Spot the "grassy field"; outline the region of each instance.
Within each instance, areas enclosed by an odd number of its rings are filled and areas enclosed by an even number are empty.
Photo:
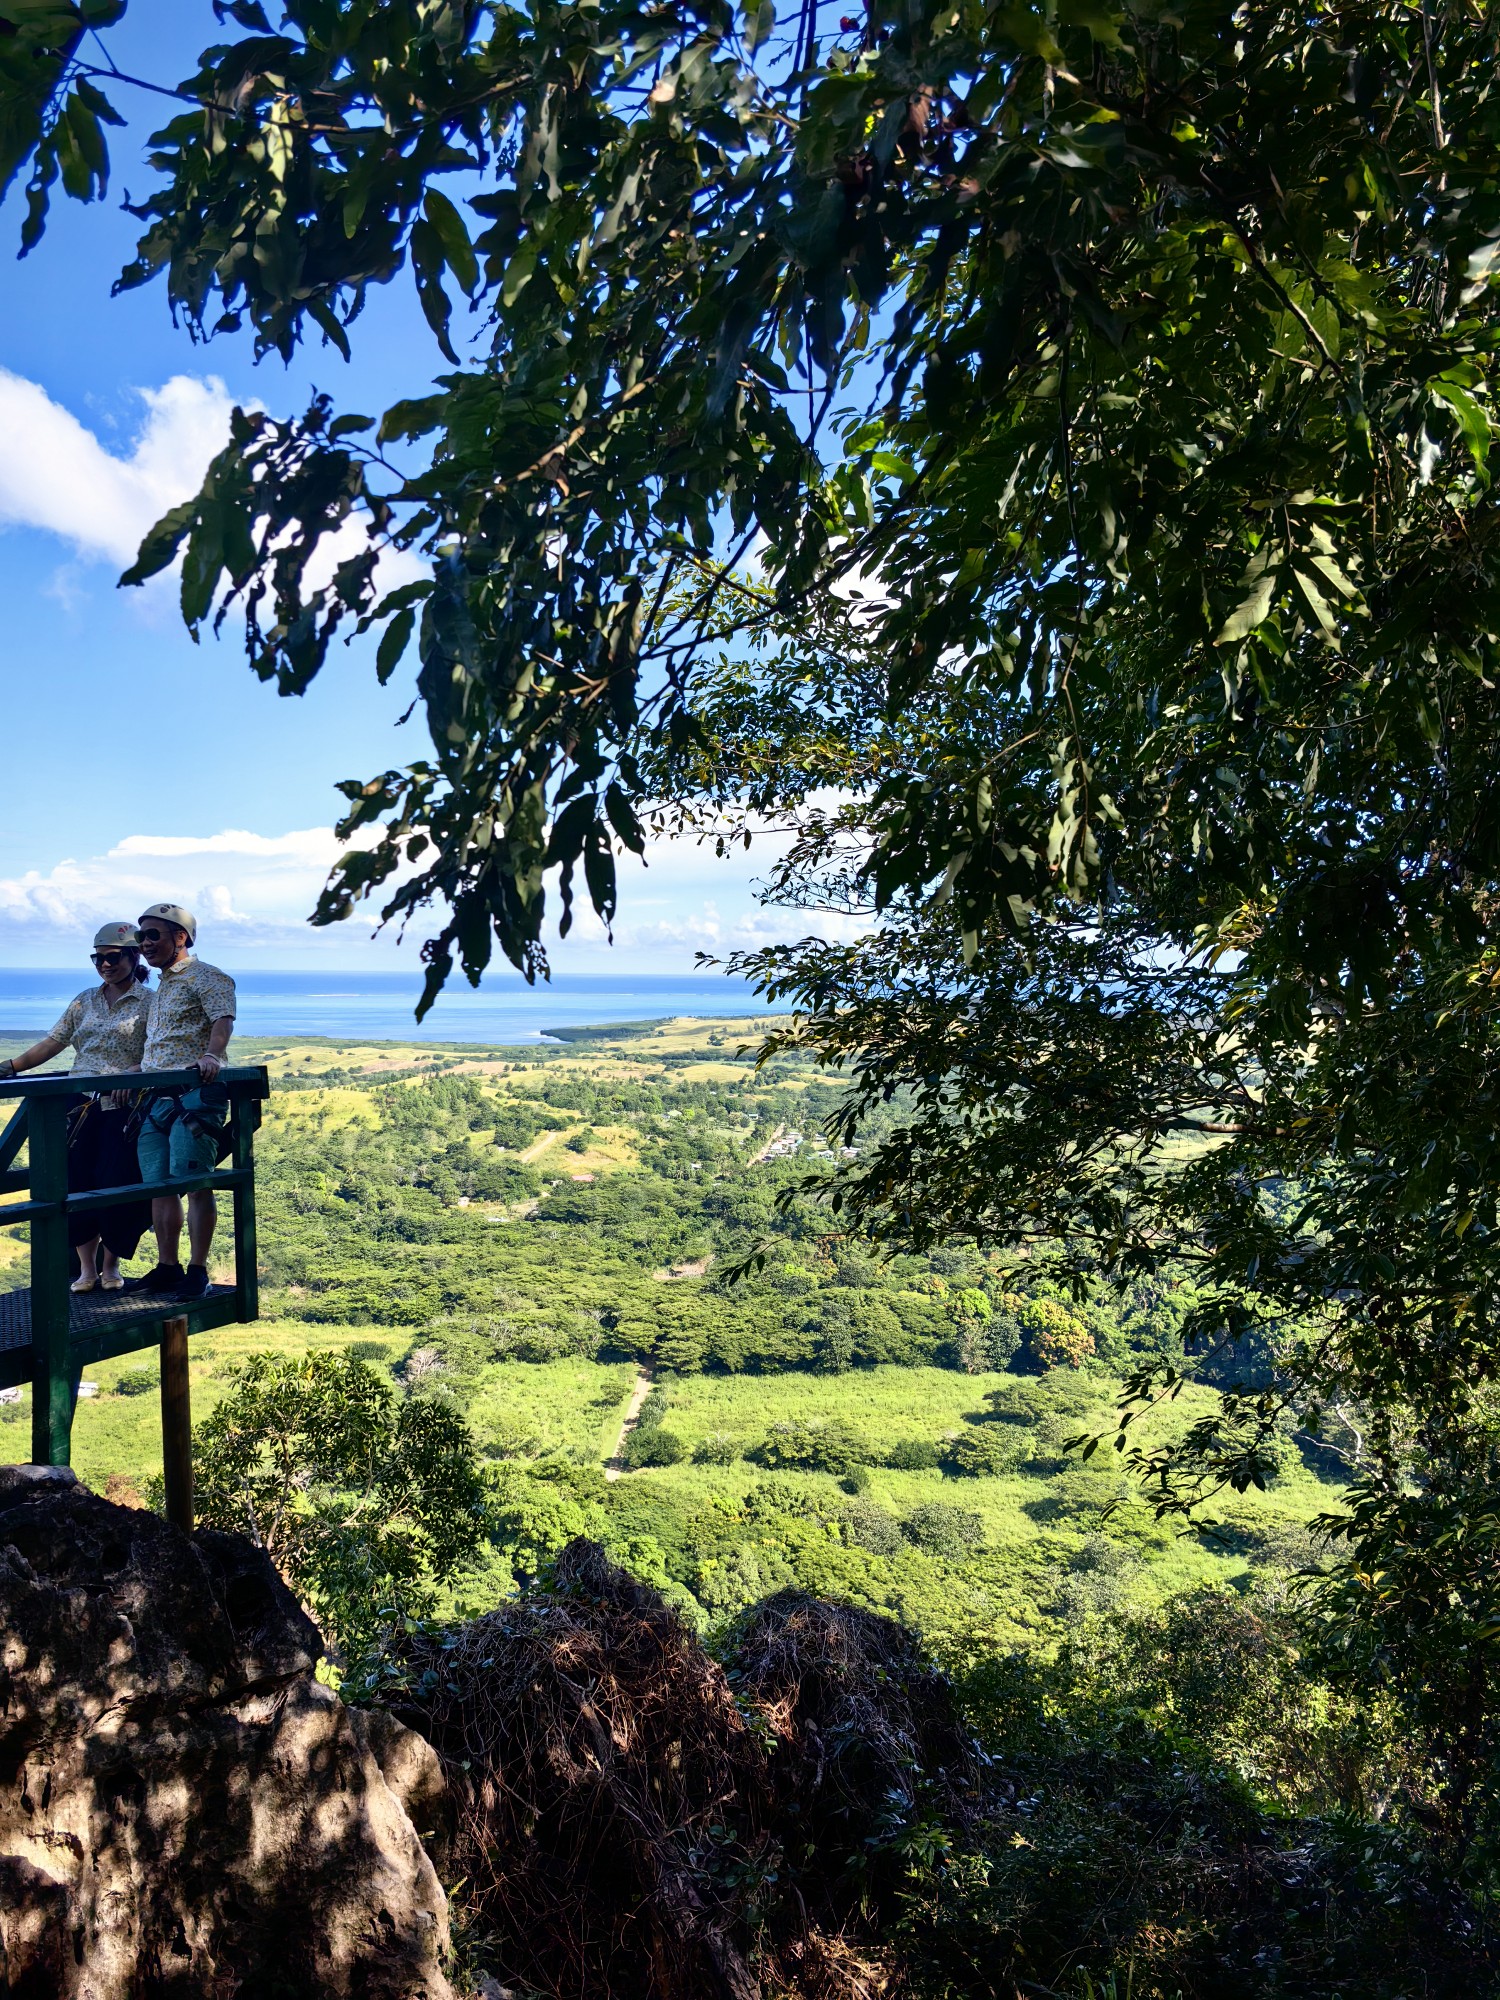
[[[155,1351],[145,1350],[91,1366],[83,1380],[99,1393],[81,1396],[74,1422],[72,1463],[82,1479],[99,1491],[127,1489],[143,1495],[151,1478],[161,1474],[160,1412]],[[249,1326],[214,1329],[191,1340],[189,1350],[193,1416],[197,1422],[210,1412],[230,1386],[240,1365],[253,1353],[268,1352],[290,1356],[366,1343],[376,1364],[389,1369],[409,1344],[409,1334],[382,1335],[378,1329],[330,1329],[290,1321],[264,1320]],[[20,1402],[0,1406],[0,1463],[24,1462],[30,1451],[30,1390],[23,1388]]]
[[[1299,1544],[1309,1522],[1334,1502],[1334,1491],[1300,1465],[1265,1492],[1226,1495],[1211,1511],[1227,1532],[1219,1546],[1156,1522],[1106,1447],[1085,1462],[1059,1449],[1044,1456],[1044,1466],[988,1478],[955,1478],[938,1469],[920,1473],[870,1465],[864,1498],[900,1518],[933,1501],[980,1515],[986,1548],[1047,1564],[1067,1564],[1104,1537],[1118,1545],[1143,1596],[1160,1596],[1208,1581],[1242,1588],[1248,1581],[1247,1548]],[[1009,1379],[993,1374],[962,1376],[944,1368],[871,1368],[840,1376],[781,1376],[777,1378],[681,1378],[668,1384],[668,1425],[691,1447],[717,1431],[751,1443],[781,1420],[855,1423],[881,1452],[908,1438],[932,1439],[984,1416],[984,1396]],[[630,1474],[630,1480],[655,1485],[678,1513],[699,1509],[724,1495],[741,1498],[757,1476],[747,1463],[724,1469],[687,1462]],[[1051,1437],[1110,1428],[1117,1384],[1106,1375],[1067,1386],[1088,1392],[1087,1408],[1061,1410],[1049,1429]],[[1210,1390],[1186,1390],[1172,1411],[1171,1430],[1187,1425],[1216,1400]],[[799,1472],[793,1476],[824,1507],[838,1505],[838,1482],[825,1474]],[[1149,1442],[1168,1425],[1140,1425],[1140,1442]]]
[[[768,1143],[789,1130],[813,1134],[830,1088],[807,1073],[760,1076],[734,1051],[755,1038],[751,1022],[670,1022],[625,1033],[576,1036],[558,1048],[517,1050],[274,1039],[236,1043],[241,1060],[266,1062],[274,1083],[260,1142],[265,1320],[195,1338],[191,1355],[193,1411],[200,1421],[227,1392],[248,1355],[355,1350],[402,1392],[455,1394],[481,1452],[509,1478],[550,1479],[567,1465],[596,1532],[710,1622],[789,1582],[835,1593],[908,1618],[947,1643],[1025,1643],[1054,1635],[1082,1615],[1211,1583],[1242,1590],[1267,1565],[1285,1568],[1309,1555],[1308,1522],[1337,1505],[1338,1492],[1294,1456],[1267,1492],[1223,1496],[1214,1509],[1223,1533],[1213,1542],[1158,1522],[1106,1447],[1085,1464],[1063,1448],[1068,1436],[1108,1428],[1119,1377],[1101,1360],[1030,1380],[1041,1414],[1024,1460],[998,1476],[897,1469],[881,1461],[902,1441],[934,1442],[994,1421],[986,1399],[1017,1377],[920,1359],[955,1287],[980,1284],[1000,1301],[1010,1280],[981,1265],[949,1281],[913,1260],[884,1273],[844,1251],[810,1207],[790,1228],[761,1285],[713,1289],[714,1258],[770,1223],[769,1190],[788,1186],[795,1162],[761,1162]],[[74,1423],[74,1465],[89,1483],[128,1501],[147,1496],[161,1460],[153,1355],[100,1363]],[[753,1461],[770,1428],[785,1421],[852,1426],[872,1461],[855,1482],[803,1470],[768,1474]],[[641,1363],[653,1370],[683,1461],[603,1479]],[[817,1325],[865,1323],[872,1311],[915,1358],[823,1366]],[[29,1397],[0,1407],[0,1461],[29,1456]],[[681,1335],[699,1316],[740,1359],[683,1361]],[[917,1536],[932,1508],[962,1522],[966,1545],[938,1553]],[[1214,1406],[1215,1390],[1191,1386],[1154,1425],[1183,1426]],[[16,1232],[0,1232],[0,1284],[25,1282],[26,1249]],[[522,1195],[477,1191],[498,1157],[528,1181]],[[528,1138],[498,1144],[519,1109]],[[709,1438],[729,1463],[692,1462]],[[749,1221],[720,1220],[737,1201]],[[438,1357],[425,1377],[412,1357]]]
[[[1018,1644],[1057,1630],[1057,1590],[1075,1608],[1099,1608],[1101,1577],[1110,1597],[1148,1603],[1203,1583],[1245,1588],[1255,1553],[1280,1548],[1300,1555],[1309,1521],[1336,1502],[1335,1491],[1300,1467],[1264,1492],[1228,1497],[1214,1511],[1227,1532],[1218,1545],[1154,1521],[1104,1450],[1087,1465],[1058,1453],[1050,1468],[977,1479],[870,1466],[863,1500],[899,1520],[934,1501],[974,1513],[982,1525],[981,1550],[956,1567],[906,1547],[898,1560],[861,1559],[835,1582],[862,1602],[933,1628],[983,1628],[994,1641]],[[889,1366],[844,1375],[668,1379],[668,1424],[689,1446],[723,1431],[750,1446],[783,1418],[855,1423],[877,1449],[962,1428],[1004,1378]],[[610,1453],[637,1373],[633,1363],[558,1360],[498,1363],[486,1368],[466,1413],[480,1448],[522,1460],[559,1452],[582,1466],[602,1466]],[[773,1480],[743,1460],[727,1466],[683,1463],[629,1473],[607,1492],[606,1509],[623,1532],[642,1532],[669,1546],[711,1515],[730,1523],[770,1483],[812,1516],[834,1516],[849,1504],[835,1479],[817,1472],[782,1474]],[[79,1403],[73,1463],[93,1487],[125,1499],[143,1495],[161,1465],[157,1392],[127,1392],[155,1366],[151,1356],[125,1356],[89,1372],[101,1393]],[[407,1353],[413,1338],[405,1331],[268,1322],[245,1328],[221,1328],[192,1343],[192,1396],[198,1421],[224,1396],[245,1356],[349,1349],[388,1369]],[[0,1460],[26,1459],[29,1415],[25,1397],[0,1411]],[[1086,1411],[1067,1410],[1054,1430],[1108,1423],[1113,1382],[1092,1377]],[[1174,1410],[1174,1422],[1187,1422],[1211,1394],[1189,1389]],[[1092,1577],[1092,1590],[1067,1594],[1080,1573]],[[803,1569],[795,1547],[788,1559],[794,1575]]]

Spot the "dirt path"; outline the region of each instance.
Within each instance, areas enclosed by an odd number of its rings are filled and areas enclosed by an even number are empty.
[[[547,1130],[538,1135],[518,1156],[522,1163],[533,1163],[560,1135],[560,1130]]]
[[[713,1263],[713,1252],[698,1259],[684,1262],[674,1266],[657,1268],[652,1274],[653,1278],[660,1283],[704,1276]]]
[[[774,1145],[786,1135],[787,1126],[783,1123],[777,1125],[770,1137],[756,1154],[752,1156],[749,1164],[755,1164],[763,1162]]]
[[[623,1473],[623,1453],[653,1382],[653,1373],[647,1365],[641,1364],[638,1368],[637,1379],[618,1434],[613,1452],[605,1464],[604,1477],[609,1483],[617,1480]]]

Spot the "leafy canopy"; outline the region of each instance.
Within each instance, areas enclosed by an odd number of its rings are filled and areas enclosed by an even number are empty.
[[[300,1358],[251,1357],[229,1393],[195,1431],[196,1499],[204,1524],[251,1535],[330,1630],[345,1654],[357,1653],[394,1621],[430,1610],[436,1584],[477,1548],[489,1526],[484,1487],[468,1430],[453,1411],[435,1398],[397,1398],[371,1364],[347,1354],[323,1353]]]
[[[817,606],[838,624],[838,578],[899,582],[860,616],[888,715],[928,712],[867,778],[865,886],[881,908],[945,883],[968,936],[1122,877],[1151,895],[1154,925],[1236,944],[1259,937],[1280,1005],[1306,1014],[1308,980],[1375,993],[1412,929],[1472,936],[1471,901],[1437,853],[1493,863],[1486,722],[1495,583],[1487,525],[1491,267],[1500,243],[1489,17],[1460,7],[1064,6],[1051,11],[884,0],[838,34],[811,8],[778,30],[769,6],[294,3],[274,26],[254,0],[218,9],[250,33],[207,50],[150,154],[159,174],[124,287],[163,275],[173,309],[203,335],[247,323],[260,350],[287,352],[310,331],[344,347],[370,286],[409,266],[449,374],[373,422],[319,402],[299,421],[243,414],[199,497],[162,522],[129,575],[138,581],[184,550],[183,611],[193,626],[239,602],[253,666],[288,691],[306,685],[338,632],[379,625],[382,675],[416,642],[432,758],[349,787],[349,829],[383,823],[384,839],[347,856],[320,914],[384,885],[393,915],[441,902],[428,997],[458,957],[476,978],[493,946],[537,972],[548,876],[615,912],[614,848],[639,845],[659,751],[711,745],[695,701],[706,640],[733,632],[745,648]],[[72,9],[6,0],[5,160],[19,161],[36,110],[38,185],[75,126],[101,186],[106,165]],[[431,579],[381,596],[375,556],[394,541],[431,559]],[[370,539],[320,584],[308,566],[351,519]]]

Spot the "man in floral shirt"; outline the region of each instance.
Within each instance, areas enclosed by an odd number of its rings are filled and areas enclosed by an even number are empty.
[[[164,903],[151,906],[138,921],[144,957],[160,976],[149,1002],[142,1072],[196,1067],[204,1086],[216,1080],[237,1014],[234,980],[192,955],[197,922],[185,907]],[[217,1162],[223,1107],[205,1101],[201,1087],[150,1102],[139,1135],[139,1163],[144,1182],[211,1173]],[[217,1218],[216,1198],[210,1189],[188,1195],[189,1262],[185,1273],[178,1260],[183,1214],[180,1196],[154,1196],[152,1220],[159,1252],[155,1269],[128,1284],[131,1290],[166,1294],[172,1303],[187,1303],[202,1297],[208,1289],[208,1257]]]

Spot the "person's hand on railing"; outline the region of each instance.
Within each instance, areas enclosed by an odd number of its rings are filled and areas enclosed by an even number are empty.
[[[224,1016],[215,1019],[211,1025],[208,1040],[202,1055],[198,1058],[196,1066],[203,1084],[211,1084],[217,1076],[223,1064],[224,1054],[234,1029],[234,1017]]]

